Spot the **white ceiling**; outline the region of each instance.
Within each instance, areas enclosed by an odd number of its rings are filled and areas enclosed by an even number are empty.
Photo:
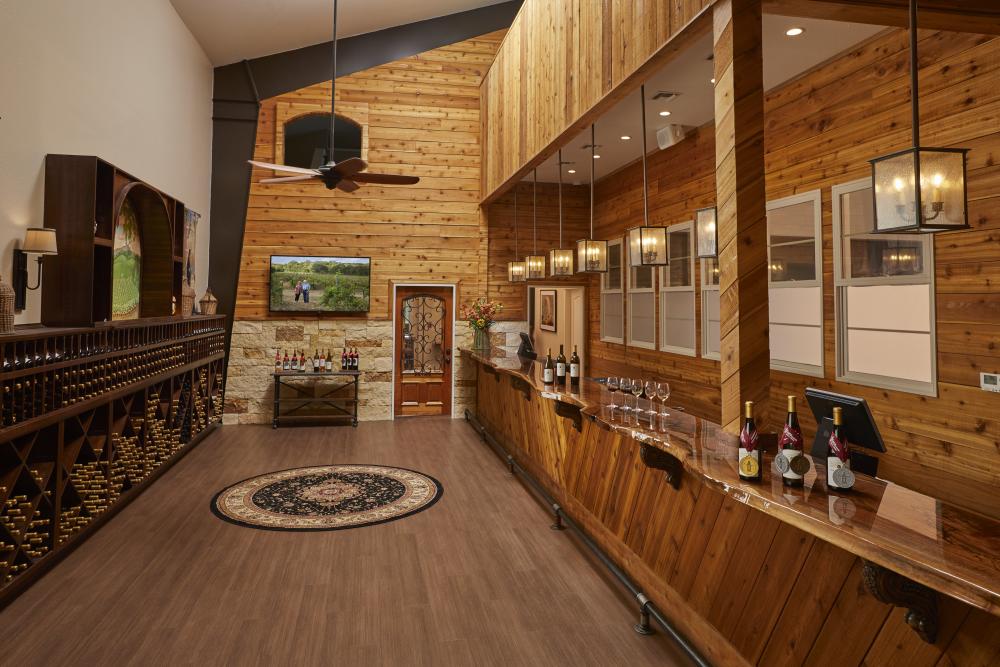
[[[332,36],[333,0],[170,0],[176,11],[203,48],[214,66],[222,65],[299,48],[329,41]],[[339,0],[338,31],[340,37],[348,37],[496,4],[505,0]]]
[[[711,34],[704,37],[646,81],[647,151],[657,151],[656,131],[671,123],[695,128],[708,122],[714,117],[712,45]],[[764,85],[770,90],[884,29],[879,26],[765,15],[763,21]],[[597,153],[602,157],[595,162],[595,179],[600,178],[639,158],[641,154],[641,122],[639,93],[637,90],[596,121]],[[574,164],[564,165],[563,183],[589,183],[590,157],[590,133],[589,129],[567,143],[563,150],[563,160]],[[539,181],[557,182],[556,155],[537,168]],[[672,101],[664,102],[651,99],[659,91],[679,93]],[[801,27],[806,31],[798,37],[787,37],[784,32],[791,27]],[[670,117],[660,117],[660,111],[670,111]],[[629,141],[621,140],[622,135],[631,136]],[[577,174],[568,174],[569,169],[575,169]]]

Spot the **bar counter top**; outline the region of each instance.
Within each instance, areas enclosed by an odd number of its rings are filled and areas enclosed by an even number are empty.
[[[802,488],[784,487],[773,463],[773,451],[765,452],[764,480],[759,484],[741,481],[736,470],[738,437],[724,431],[720,425],[669,407],[665,431],[623,423],[620,418],[611,419],[603,386],[592,380],[582,380],[579,392],[542,383],[542,362],[518,358],[515,348],[494,348],[488,351],[464,349],[460,352],[491,370],[521,380],[541,397],[574,406],[598,426],[622,434],[673,457],[690,474],[715,490],[863,558],[994,615],[1000,617],[1000,522],[878,478],[857,474],[856,486],[847,493],[831,493],[826,486],[825,462],[815,460]]]

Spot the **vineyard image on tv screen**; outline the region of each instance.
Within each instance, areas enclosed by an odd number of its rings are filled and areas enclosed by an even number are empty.
[[[370,303],[370,258],[305,256],[271,256],[270,261],[270,310],[289,312],[334,312],[339,313],[368,312]]]

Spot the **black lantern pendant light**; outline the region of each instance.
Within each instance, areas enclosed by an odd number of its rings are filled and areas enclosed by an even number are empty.
[[[527,280],[536,280],[545,278],[545,255],[537,255],[537,168],[533,172],[533,204],[532,208],[533,218],[533,254],[525,257],[526,271]]]
[[[559,174],[558,191],[559,225],[559,244],[558,248],[550,250],[550,276],[554,277],[572,275],[573,271],[573,250],[563,248],[563,234],[562,175],[562,154],[561,149],[558,152],[558,170]]]
[[[526,279],[526,262],[515,260],[508,263],[508,282],[524,282]],[[514,253],[514,257],[518,258],[518,231],[517,208],[517,187],[515,184],[514,191],[514,210],[513,214],[514,220],[514,238],[515,244]]]
[[[648,198],[646,152],[646,129],[645,88],[643,84],[640,89],[642,124],[641,122],[642,140],[643,205],[643,225],[628,230],[630,263],[633,266],[664,266],[668,264],[668,258],[665,227],[649,226],[648,221]]]
[[[590,238],[578,240],[577,245],[577,272],[582,273],[605,273],[608,269],[607,265],[608,245],[607,240],[594,240],[594,189],[596,152],[595,127],[592,123],[590,144],[591,152],[590,183]]]
[[[909,0],[909,38],[913,148],[871,159],[875,210],[875,233],[894,232],[919,233],[949,231],[968,228],[966,176],[966,155],[969,149],[953,148],[930,148],[920,146],[919,119],[919,80],[917,46],[917,0]]]

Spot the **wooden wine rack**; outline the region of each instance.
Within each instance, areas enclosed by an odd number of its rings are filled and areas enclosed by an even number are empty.
[[[191,318],[158,318],[101,324],[83,328],[26,327],[0,337],[0,544],[0,606],[7,603],[166,470],[221,421],[222,407],[225,319],[222,315]]]

